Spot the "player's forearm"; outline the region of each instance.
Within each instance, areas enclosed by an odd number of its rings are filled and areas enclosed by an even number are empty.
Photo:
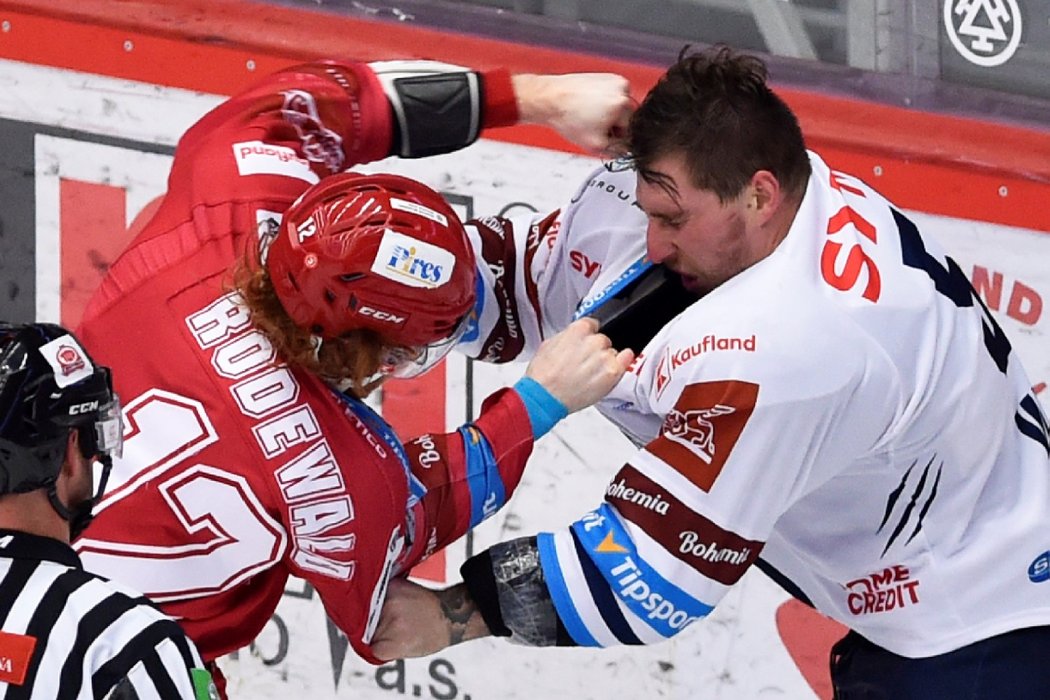
[[[429,656],[450,646],[489,635],[489,630],[464,585],[459,584],[443,590],[432,590],[403,578],[395,578],[391,581],[369,652],[380,660]]]
[[[441,613],[448,633],[448,646],[484,637],[490,636],[491,632],[465,584],[461,583],[443,590],[436,591]]]
[[[516,74],[511,78],[520,121],[544,125],[555,130],[587,151],[600,153],[617,144],[625,134],[633,104],[629,94],[629,82],[621,76],[609,73],[571,73],[560,75]]]

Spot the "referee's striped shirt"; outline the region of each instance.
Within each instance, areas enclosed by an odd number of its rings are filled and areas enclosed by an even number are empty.
[[[74,550],[58,540],[7,530],[0,530],[0,700],[94,699],[111,698],[125,700],[160,698],[165,700],[208,698],[202,660],[177,623],[154,608],[144,596],[84,571]],[[195,694],[194,682],[205,686],[201,696]]]

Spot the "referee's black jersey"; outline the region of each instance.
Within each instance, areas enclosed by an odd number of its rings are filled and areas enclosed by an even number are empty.
[[[207,698],[207,676],[198,653],[178,624],[153,607],[145,597],[83,570],[74,550],[59,540],[0,529],[0,700],[92,699],[113,698],[128,700],[152,698],[173,699]],[[195,684],[203,689],[198,696]]]

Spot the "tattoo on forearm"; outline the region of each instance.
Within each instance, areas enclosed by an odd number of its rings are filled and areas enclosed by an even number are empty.
[[[442,612],[450,624],[450,644],[456,644],[464,641],[469,621],[477,611],[477,607],[464,589],[457,586],[441,592],[439,596]]]

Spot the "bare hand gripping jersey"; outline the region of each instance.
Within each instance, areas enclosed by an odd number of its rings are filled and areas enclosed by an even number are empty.
[[[372,660],[367,647],[389,579],[456,538],[503,501],[515,487],[532,443],[530,423],[519,398],[512,391],[494,395],[477,423],[449,435],[424,436],[402,446],[388,426],[362,404],[339,395],[318,378],[283,364],[229,289],[229,269],[312,183],[355,164],[386,157],[395,142],[391,107],[378,79],[366,65],[320,61],[284,71],[210,112],[180,140],[163,205],[110,271],[78,332],[97,359],[112,367],[130,431],[93,527],[76,545],[86,567],[147,593],[180,622],[208,660],[249,644],[273,613],[289,573],[304,578],[318,590],[328,612],[360,655]],[[500,126],[493,114],[515,120],[509,77],[501,72],[486,76],[485,126]],[[483,105],[473,100],[474,119]]]
[[[1010,344],[972,289],[964,272],[902,212],[856,178],[833,171],[812,154],[813,173],[796,220],[776,252],[695,302],[659,331],[601,409],[640,446],[607,486],[605,502],[563,531],[540,534],[536,540],[546,588],[570,643],[599,646],[659,642],[707,614],[760,555],[824,612],[891,652],[910,657],[932,656],[1011,629],[1050,623],[1050,468],[1046,420]],[[643,266],[645,217],[634,204],[634,172],[597,171],[561,213],[539,221],[479,221],[476,230],[490,286],[469,351],[490,359],[509,360],[530,352],[539,338],[598,305]]]

